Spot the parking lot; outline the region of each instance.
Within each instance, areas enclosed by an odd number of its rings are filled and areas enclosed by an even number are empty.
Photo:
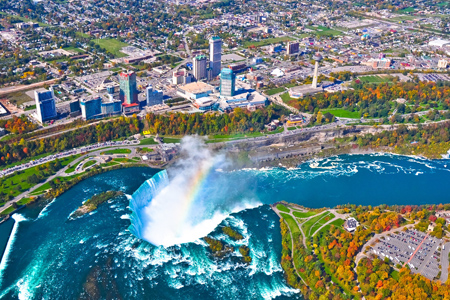
[[[413,273],[419,273],[431,280],[438,279],[438,274],[440,271],[441,250],[442,240],[431,236],[428,236],[424,233],[411,228],[405,231],[401,231],[383,236],[380,240],[370,251],[382,259],[389,258],[395,265],[399,264],[403,266],[406,262]]]

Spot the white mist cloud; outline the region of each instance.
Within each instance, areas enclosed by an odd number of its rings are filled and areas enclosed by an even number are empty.
[[[133,196],[131,201],[141,202],[130,206],[134,211],[132,222],[133,232],[139,237],[155,245],[170,246],[194,241],[207,235],[211,232],[227,217],[232,213],[262,205],[258,200],[239,198],[239,189],[247,188],[245,184],[228,181],[226,173],[220,173],[216,170],[223,168],[229,164],[224,155],[212,153],[201,139],[194,137],[184,137],[181,143],[181,153],[182,157],[177,164],[169,169],[170,181],[145,183],[153,190],[140,188]]]

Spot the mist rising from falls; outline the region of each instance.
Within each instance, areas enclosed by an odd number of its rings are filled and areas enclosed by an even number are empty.
[[[230,180],[227,174],[217,171],[228,164],[224,155],[212,153],[200,139],[189,137],[182,139],[181,148],[182,159],[172,169],[161,171],[145,182],[141,186],[130,198],[130,207],[132,211],[130,231],[138,237],[156,245],[161,245],[166,247],[178,244],[192,242],[209,234],[227,217],[231,214],[249,208],[253,208],[262,204],[249,193],[249,186],[244,182],[235,182]],[[172,174],[170,180],[168,173]]]

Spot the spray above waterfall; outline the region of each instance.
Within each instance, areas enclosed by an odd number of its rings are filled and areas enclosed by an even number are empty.
[[[130,207],[132,211],[130,231],[138,237],[156,245],[169,246],[191,242],[205,236],[215,229],[229,214],[260,205],[251,192],[248,185],[244,182],[230,184],[227,175],[219,171],[229,164],[224,154],[213,154],[199,138],[187,137],[182,140],[181,147],[181,153],[183,157],[172,169],[161,171],[145,182],[141,186],[130,198]]]

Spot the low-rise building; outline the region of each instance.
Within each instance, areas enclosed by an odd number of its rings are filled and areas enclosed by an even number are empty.
[[[344,229],[348,231],[349,232],[354,232],[359,225],[359,223],[355,218],[351,217],[347,219],[344,224]]]
[[[185,84],[187,85],[177,87],[177,94],[184,98],[194,100],[199,98],[206,97],[213,93],[216,90],[213,86],[203,82],[192,82],[194,83]]]

